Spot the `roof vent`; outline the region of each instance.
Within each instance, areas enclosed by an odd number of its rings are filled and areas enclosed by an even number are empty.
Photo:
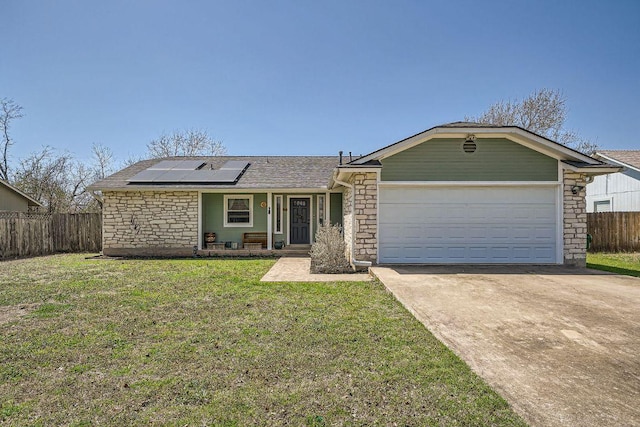
[[[477,145],[475,141],[476,138],[475,135],[468,135],[462,146],[463,151],[466,153],[470,154],[475,152],[477,148]]]

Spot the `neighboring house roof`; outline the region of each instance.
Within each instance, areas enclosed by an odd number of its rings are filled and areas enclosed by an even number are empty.
[[[1,185],[7,188],[11,191],[27,200],[28,204],[28,206],[33,206],[42,207],[43,205],[17,188],[10,184],[6,181],[0,179],[0,185]]]
[[[163,188],[164,189],[176,188],[183,189],[221,189],[245,190],[260,189],[326,189],[327,179],[338,164],[339,160],[338,156],[218,156],[212,157],[192,156],[190,157],[172,157],[140,161],[88,187],[90,191],[103,190],[138,190]],[[201,160],[206,163],[203,169],[209,168],[218,169],[230,161],[243,161],[251,163],[239,179],[236,184],[210,184],[160,183],[146,184],[129,182],[128,179],[163,160]]]
[[[640,150],[603,150],[595,153],[595,157],[612,163],[621,165],[635,170],[640,172]]]

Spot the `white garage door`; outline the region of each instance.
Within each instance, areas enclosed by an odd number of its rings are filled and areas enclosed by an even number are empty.
[[[557,201],[557,187],[381,187],[379,194],[379,262],[384,263],[556,263],[558,210]]]

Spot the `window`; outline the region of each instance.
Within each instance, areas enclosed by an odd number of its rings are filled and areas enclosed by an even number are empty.
[[[318,195],[317,198],[317,213],[318,223],[320,227],[324,226],[325,224],[325,196],[323,195]]]
[[[600,201],[595,201],[594,204],[594,212],[611,212],[611,200],[604,200]]]
[[[253,227],[253,195],[224,195],[224,227]]]
[[[275,195],[275,229],[274,234],[283,234],[283,195]]]

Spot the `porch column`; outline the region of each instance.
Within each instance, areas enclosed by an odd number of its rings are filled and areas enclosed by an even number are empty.
[[[272,249],[272,235],[273,237],[272,228],[273,224],[272,217],[272,193],[267,191],[267,249],[270,250]]]

